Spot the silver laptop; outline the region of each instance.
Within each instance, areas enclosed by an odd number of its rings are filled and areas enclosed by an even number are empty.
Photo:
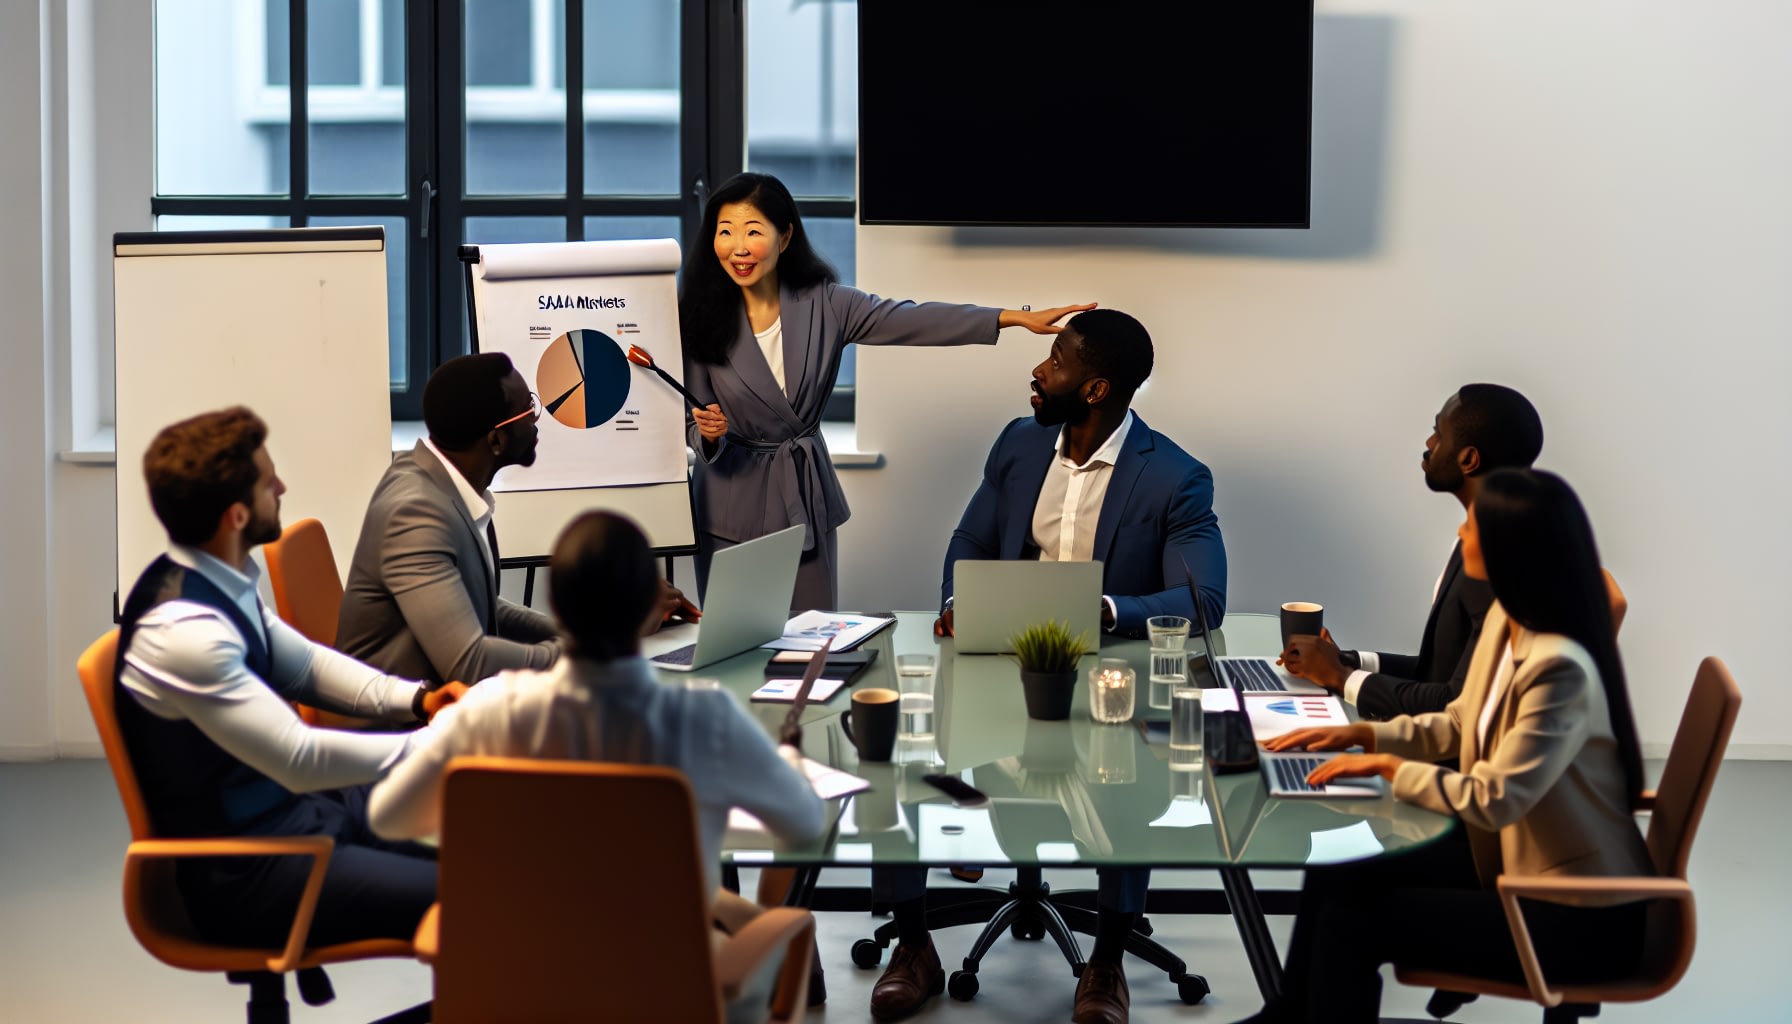
[[[1216,685],[1229,686],[1242,695],[1246,693],[1270,693],[1315,696],[1330,693],[1326,689],[1312,682],[1292,676],[1272,659],[1261,657],[1233,656],[1215,656],[1203,607],[1197,598],[1196,605],[1200,638]]]
[[[701,622],[665,629],[642,640],[643,652],[656,667],[672,671],[694,671],[779,638],[789,617],[789,608],[801,556],[804,528],[801,524],[715,552],[712,557]]]
[[[1012,653],[1011,638],[1030,625],[1054,620],[1068,623],[1071,635],[1084,634],[1091,645],[1099,645],[1103,564],[1096,561],[964,560],[955,563],[954,623],[956,651],[969,654]]]
[[[1307,775],[1324,761],[1337,756],[1341,751],[1309,752],[1297,751],[1275,752],[1262,751],[1259,756],[1260,766],[1270,796],[1301,798],[1378,798],[1383,792],[1380,779],[1375,777],[1350,779],[1314,787],[1306,781]]]

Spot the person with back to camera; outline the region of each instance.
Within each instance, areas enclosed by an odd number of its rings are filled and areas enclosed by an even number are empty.
[[[1650,856],[1632,816],[1643,788],[1640,752],[1593,534],[1580,502],[1566,483],[1552,473],[1504,469],[1487,477],[1460,531],[1464,572],[1487,580],[1493,595],[1463,690],[1444,710],[1372,723],[1296,731],[1266,742],[1269,749],[1365,750],[1326,761],[1309,776],[1312,782],[1377,775],[1389,781],[1395,798],[1461,819],[1467,842],[1433,844],[1403,857],[1308,870],[1286,963],[1287,990],[1247,1024],[1374,1022],[1378,1015],[1381,964],[1392,962],[1424,969],[1463,970],[1522,983],[1523,974],[1495,882],[1501,873],[1598,877],[1654,874]],[[1566,982],[1590,982],[1622,976],[1642,957],[1646,903],[1603,904],[1585,899],[1575,905],[1529,902],[1524,912],[1546,976]],[[1459,770],[1434,763],[1458,757]]]
[[[775,176],[744,172],[720,186],[706,202],[702,223],[686,253],[680,308],[687,386],[706,405],[693,409],[688,440],[698,455],[695,484],[698,591],[705,589],[713,552],[800,523],[807,527],[792,608],[838,608],[836,530],[850,514],[819,428],[846,344],[931,345],[994,344],[1000,329],[1017,325],[1039,334],[1057,334],[1056,321],[1091,304],[1032,311],[884,299],[838,284],[836,272],[813,250],[791,194]]]

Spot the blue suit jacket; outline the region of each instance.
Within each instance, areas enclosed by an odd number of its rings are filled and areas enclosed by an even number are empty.
[[[1164,436],[1150,429],[1135,412],[1133,425],[1112,472],[1097,527],[1092,557],[1104,563],[1103,588],[1116,606],[1115,634],[1144,636],[1147,617],[1176,614],[1197,622],[1183,562],[1195,576],[1208,621],[1216,627],[1224,616],[1227,572],[1224,544],[1212,505],[1213,483],[1209,469]],[[953,595],[955,562],[964,559],[1019,559],[1028,543],[1035,506],[1052,459],[1060,427],[1043,427],[1029,416],[1011,422],[999,435],[989,455],[982,480],[949,544],[943,573],[942,604]]]

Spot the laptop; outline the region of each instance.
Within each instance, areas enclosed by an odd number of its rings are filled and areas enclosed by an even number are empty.
[[[671,671],[693,671],[753,649],[783,635],[802,551],[804,527],[800,524],[715,552],[712,558],[701,622],[673,627],[643,639],[643,652],[655,667]]]
[[[968,654],[1013,653],[1012,638],[1028,626],[1049,621],[1067,622],[1072,635],[1084,634],[1090,644],[1099,644],[1103,563],[1094,561],[963,560],[955,562],[954,625],[956,652]]]
[[[1243,656],[1215,656],[1209,637],[1209,625],[1205,617],[1204,609],[1197,597],[1195,601],[1202,642],[1208,665],[1217,685],[1232,687],[1241,693],[1269,693],[1308,696],[1326,695],[1330,692],[1317,684],[1290,675],[1270,658]]]

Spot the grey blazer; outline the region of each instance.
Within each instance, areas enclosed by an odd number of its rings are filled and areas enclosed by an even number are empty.
[[[692,423],[688,428],[691,448],[699,453],[694,496],[698,529],[725,540],[746,541],[798,523],[807,524],[804,549],[813,548],[817,531],[833,530],[851,514],[818,429],[846,344],[947,346],[996,342],[1000,310],[986,307],[888,300],[842,285],[823,284],[800,290],[782,289],[779,300],[786,379],[793,393],[784,394],[754,337],[743,306],[739,313],[739,336],[723,366],[686,359],[686,384],[698,399],[719,404],[729,420],[729,432],[711,454]]]
[[[1399,799],[1458,817],[1466,824],[1478,874],[1488,888],[1500,873],[1584,876],[1654,875],[1655,869],[1635,822],[1603,687],[1590,654],[1575,641],[1557,634],[1526,634],[1514,651],[1514,677],[1499,697],[1484,747],[1477,727],[1509,636],[1509,617],[1496,601],[1487,613],[1462,692],[1443,710],[1372,725],[1379,751],[1412,758],[1396,772],[1393,789]],[[1425,762],[1460,757],[1460,772]]]
[[[544,668],[553,663],[561,650],[555,625],[546,615],[499,598],[496,574],[488,570],[472,518],[442,462],[420,441],[413,451],[396,456],[372,495],[352,562],[339,615],[337,649],[388,673],[440,683],[449,679],[473,683],[505,669]]]

